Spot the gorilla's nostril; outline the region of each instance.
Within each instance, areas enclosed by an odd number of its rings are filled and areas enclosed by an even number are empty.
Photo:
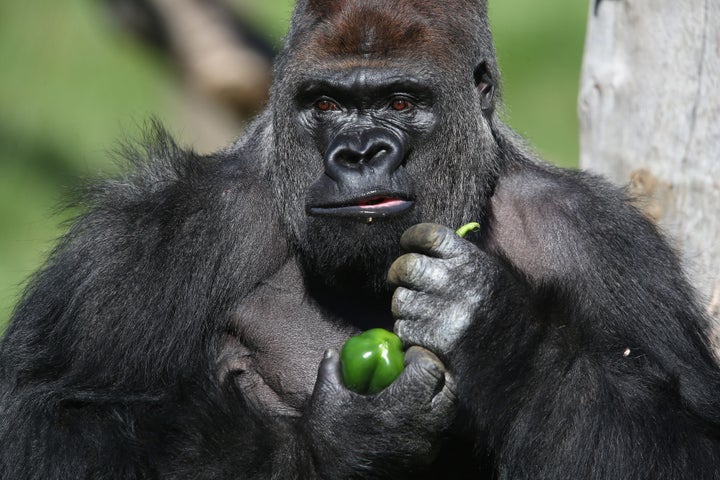
[[[350,168],[356,168],[363,160],[363,156],[359,153],[352,150],[345,150],[338,153],[336,157],[336,160],[339,165]]]
[[[385,146],[378,147],[375,151],[370,153],[369,158],[370,159],[375,159],[391,152],[390,148]]]

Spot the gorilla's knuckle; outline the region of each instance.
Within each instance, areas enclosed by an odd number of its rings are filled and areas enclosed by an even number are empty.
[[[402,287],[398,287],[395,291],[392,298],[391,305],[391,310],[392,314],[396,317],[400,317],[407,313],[407,308],[410,302],[413,295],[412,291],[406,288]]]
[[[459,250],[463,240],[454,233],[456,232],[445,226],[437,225],[435,230],[433,232],[433,237],[437,250],[448,251],[454,251]]]
[[[414,365],[424,371],[432,372],[436,372],[440,375],[444,374],[445,370],[445,366],[440,360],[432,351],[420,346],[414,346],[407,350],[406,358],[409,365]]]
[[[389,270],[388,275],[388,282],[392,285],[412,285],[422,273],[423,268],[422,261],[423,263],[422,256],[415,253],[409,253],[401,256],[394,261]]]
[[[419,223],[407,229],[401,238],[400,243],[403,248],[410,249],[418,249],[423,251],[430,250],[437,246],[439,241],[437,232],[441,227],[440,225],[432,223]]]
[[[442,390],[445,381],[443,368],[431,363],[419,362],[411,366],[412,377],[414,381],[415,388],[423,392],[422,397],[427,404],[431,405],[432,399],[438,395]]]
[[[404,345],[416,345],[422,342],[422,340],[425,336],[422,332],[422,328],[417,321],[404,319],[396,321],[394,325],[394,332],[402,341]]]
[[[420,375],[430,380],[433,385],[437,384],[439,382],[444,381],[445,368],[443,364],[436,360],[429,360],[425,358],[414,364],[414,365]]]
[[[407,264],[407,269],[406,276],[409,283],[415,285],[419,284],[422,279],[426,277],[428,272],[431,268],[431,263],[429,258],[423,255],[417,254],[408,254],[409,258]]]
[[[411,328],[410,321],[401,319],[395,321],[393,329],[394,333],[402,340],[407,343],[406,341],[410,334],[409,332]]]

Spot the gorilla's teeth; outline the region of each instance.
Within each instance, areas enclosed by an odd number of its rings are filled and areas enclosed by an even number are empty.
[[[372,217],[368,217],[367,222],[367,224],[370,224],[373,220],[373,218]]]

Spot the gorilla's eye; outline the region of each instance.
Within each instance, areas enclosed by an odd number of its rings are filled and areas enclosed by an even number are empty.
[[[395,98],[391,104],[391,108],[396,111],[406,111],[410,110],[415,106],[411,102],[406,99],[402,98]]]
[[[339,109],[338,105],[334,102],[330,100],[326,99],[320,99],[322,100],[318,100],[315,104],[315,108],[319,110],[324,112],[328,111],[339,110]]]

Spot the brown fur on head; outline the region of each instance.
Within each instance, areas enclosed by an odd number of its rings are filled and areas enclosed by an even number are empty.
[[[481,55],[488,63],[490,68],[495,70],[494,53],[487,18],[486,0],[308,0],[299,2],[294,23],[287,42],[300,50],[302,58],[323,61],[354,58],[373,59],[383,59],[394,58],[431,60],[439,64],[457,64],[460,59],[472,64]]]

